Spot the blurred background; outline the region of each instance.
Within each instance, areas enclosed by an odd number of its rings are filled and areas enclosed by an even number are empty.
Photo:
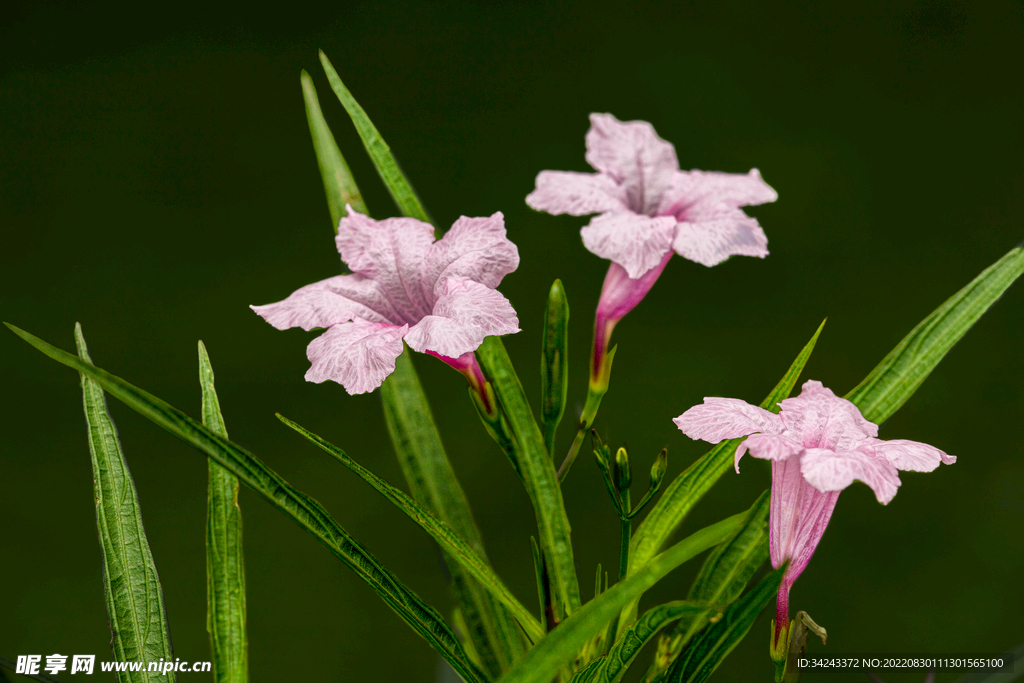
[[[276,331],[247,309],[339,272],[328,213],[303,110],[299,69],[312,73],[325,114],[375,217],[397,213],[316,61],[322,47],[388,142],[441,227],[459,217],[503,212],[523,263],[500,287],[519,312],[522,332],[505,340],[531,399],[538,400],[540,324],[551,280],[561,277],[571,302],[570,411],[582,407],[594,309],[607,263],[584,250],[577,233],[587,219],[533,213],[522,201],[542,169],[587,171],[583,144],[590,111],[649,121],[677,150],[682,167],[743,173],[756,165],[781,198],[754,209],[770,240],[767,260],[738,257],[712,269],[674,258],[648,298],[618,326],[615,372],[597,424],[614,445],[628,443],[640,492],[656,452],[667,445],[672,478],[707,450],[679,433],[670,420],[708,395],[762,400],[824,317],[830,318],[805,374],[845,394],[920,320],[1024,237],[1024,9],[1018,1],[955,2],[763,3],[727,1],[694,3],[357,2],[295,3],[269,11],[194,3],[124,7],[42,2],[5,9],[0,30],[0,316],[68,350],[80,320],[96,363],[198,417],[197,339],[209,347],[229,434],[319,501],[398,576],[445,615],[453,607],[439,554],[426,534],[357,478],[275,420],[277,410],[330,440],[392,483],[405,485],[385,432],[378,394],[349,397],[339,385],[303,382],[309,333]],[[881,437],[924,440],[960,457],[931,474],[904,473],[900,494],[884,508],[861,483],[845,491],[817,553],[793,590],[791,608],[807,610],[831,635],[811,652],[995,653],[1024,642],[1024,452],[1018,430],[1024,410],[1024,284],[1018,282],[976,326],[881,432]],[[74,653],[110,658],[79,378],[4,331],[0,335],[0,524],[2,528],[0,655]],[[308,535],[248,490],[243,492],[252,681],[433,681],[438,658],[369,588]],[[118,403],[112,403],[162,582],[176,656],[210,660],[205,621],[204,545],[206,465],[201,455]],[[536,533],[528,498],[472,411],[462,378],[433,358],[414,359],[498,571],[527,606],[535,601],[529,535]],[[616,567],[619,526],[586,448],[564,487],[585,598],[597,563]],[[752,460],[723,478],[685,524],[690,531],[745,508],[771,481],[768,464]],[[768,610],[713,678],[723,683],[770,680]],[[645,602],[683,598],[700,561],[679,568]],[[806,681],[868,680],[865,674],[810,673]],[[885,682],[923,680],[923,673],[884,673]],[[570,444],[571,415],[560,432],[559,451]]]

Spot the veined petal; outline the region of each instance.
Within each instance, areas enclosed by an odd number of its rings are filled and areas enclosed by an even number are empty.
[[[675,215],[680,221],[699,222],[704,219],[710,219],[744,206],[773,202],[778,198],[777,192],[761,179],[760,172],[756,168],[745,174],[736,174],[695,170],[675,173],[670,186],[662,198],[658,214]]]
[[[416,219],[401,217],[376,221],[347,207],[348,215],[340,220],[336,244],[343,261],[354,271],[378,282],[400,316],[399,322],[413,324],[431,311],[432,293],[423,286],[423,262],[434,240],[434,230],[432,226]]]
[[[576,216],[613,211],[624,211],[629,209],[626,199],[625,190],[608,175],[557,171],[541,171],[536,178],[536,189],[526,197],[526,203],[533,209],[554,214],[568,214]]]
[[[753,434],[737,446],[734,464],[737,472],[739,472],[739,462],[742,456],[749,451],[753,457],[775,461],[787,460],[805,450],[799,441],[787,435],[765,434]]]
[[[408,325],[397,326],[358,319],[332,326],[308,345],[307,356],[312,365],[305,375],[307,381],[319,383],[329,379],[343,385],[347,392],[352,395],[369,392],[381,385],[386,377],[395,370],[396,359],[403,351],[402,339],[408,331]]]
[[[806,567],[822,537],[838,500],[840,491],[821,492],[807,482],[801,472],[801,459],[792,458],[787,460],[772,462],[772,485],[769,527],[770,558],[774,568],[779,568],[787,559],[791,562],[783,582],[789,587]]]
[[[491,288],[497,288],[504,276],[516,270],[519,264],[519,256],[517,246],[507,239],[502,212],[498,212],[489,217],[460,217],[439,241],[430,246],[424,262],[423,275],[424,289],[430,292],[433,301],[440,296],[444,281],[449,278],[461,278],[473,280]]]
[[[684,221],[677,224],[672,245],[673,250],[683,257],[709,267],[716,265],[734,255],[753,256],[763,258],[768,255],[767,238],[763,230],[754,218],[748,216],[738,209],[732,209],[729,214],[712,219],[693,222]]]
[[[801,458],[801,472],[809,483],[822,492],[839,491],[851,485],[855,479],[867,484],[874,492],[880,503],[887,504],[895,495],[901,483],[895,467],[885,458],[860,450],[833,451],[826,448],[807,448]]]
[[[279,330],[297,327],[308,331],[314,328],[324,328],[356,318],[360,318],[372,322],[395,322],[396,314],[387,297],[375,282],[360,274],[336,276],[301,288],[282,301],[266,305],[254,305],[250,308]]]
[[[586,135],[586,159],[593,168],[608,175],[624,188],[629,207],[635,212],[643,214],[654,214],[661,202],[662,196],[672,183],[673,175],[680,169],[673,145],[659,137],[650,123],[643,121],[621,122],[610,114],[595,114],[590,115],[591,126]]]
[[[692,439],[699,439],[714,443],[724,440],[761,432],[772,434],[782,431],[784,426],[779,416],[759,407],[747,403],[739,399],[714,397],[705,397],[702,405],[694,406],[673,420],[677,426],[684,434]]]
[[[851,450],[865,438],[877,437],[878,430],[877,425],[865,419],[853,403],[836,395],[817,381],[809,380],[803,385],[801,395],[780,401],[781,416],[787,428],[793,431],[806,448],[824,448],[835,451]]]
[[[593,218],[589,224],[580,230],[585,247],[594,254],[611,260],[624,268],[630,278],[639,279],[647,272],[656,267],[671,248],[675,219],[667,216],[653,217],[628,212],[604,213]]]
[[[898,470],[923,472],[931,472],[941,464],[952,464],[956,462],[956,456],[949,455],[939,449],[924,443],[908,440],[887,440],[869,439],[861,446],[870,448],[875,454],[886,459]]]
[[[410,329],[405,339],[409,346],[415,350],[423,352],[432,351],[439,355],[456,358],[467,352],[476,350],[487,336],[511,334],[519,331],[517,315],[506,298],[497,291],[474,281],[454,278],[449,278],[445,283],[444,289],[434,307],[433,314],[426,316]]]

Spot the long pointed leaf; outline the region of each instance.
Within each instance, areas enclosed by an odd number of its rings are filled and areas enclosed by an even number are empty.
[[[352,120],[377,170],[399,208],[404,215],[428,222],[432,222],[412,187],[402,172],[388,146],[369,118],[344,84],[326,55],[320,50],[319,57],[332,89]]]
[[[393,503],[435,539],[447,553],[483,585],[514,614],[532,640],[537,641],[543,636],[543,629],[535,617],[515,598],[496,574],[451,527],[439,519],[410,497],[357,463],[342,450],[290,420],[278,414],[280,420],[350,469]]]
[[[912,395],[951,349],[1024,271],[1024,248],[1018,247],[1013,249],[951,297],[914,328],[846,397],[857,406],[868,420],[880,423],[892,416]]]
[[[720,620],[706,627],[673,665],[665,679],[667,683],[704,683],[725,658],[745,636],[761,612],[777,594],[785,566],[768,575],[743,597],[732,604]]]
[[[543,437],[534,417],[522,386],[500,338],[492,336],[487,337],[476,353],[482,368],[492,382],[498,399],[508,419],[523,480],[535,511],[541,549],[544,554],[558,613],[556,617],[560,619],[579,609],[580,598],[570,535],[570,527],[555,469],[545,447]]]
[[[238,504],[239,479],[212,459],[208,459],[208,495],[206,541],[207,579],[207,628],[211,638],[214,680],[218,683],[248,683],[248,654],[246,628],[246,596],[241,511]],[[228,438],[214,383],[214,375],[206,348],[200,340],[198,346],[200,383],[202,391],[202,413],[204,426],[221,437]]]
[[[95,380],[108,393],[160,426],[207,454],[308,531],[373,588],[396,614],[434,647],[468,683],[487,681],[483,673],[470,661],[457,638],[441,616],[405,586],[334,520],[318,502],[299,491],[247,450],[218,435],[162,400],[101,369],[81,360],[10,324],[4,324],[16,334],[45,355]]]
[[[676,567],[727,538],[742,521],[746,513],[740,513],[694,533],[654,558],[635,574],[617,583],[599,596],[584,605],[538,643],[501,678],[499,683],[549,683],[562,668],[573,661],[582,647],[614,618],[625,605],[638,597]]]
[[[770,492],[766,490],[751,509],[743,522],[729,538],[712,551],[695,580],[687,599],[709,605],[705,610],[683,615],[670,633],[662,635],[659,639],[657,652],[645,680],[653,680],[662,671],[668,668],[694,635],[713,618],[722,614],[725,609],[740,596],[758,568],[767,560],[769,553],[767,521],[770,507]]]
[[[445,451],[428,402],[413,364],[410,352],[406,351],[396,361],[396,369],[386,380],[380,390],[387,427],[406,480],[415,499],[464,539],[485,564],[489,565],[481,534],[473,517],[468,501]],[[513,616],[486,588],[468,574],[455,559],[446,557],[446,563],[452,575],[452,588],[467,626],[468,634],[489,670],[496,675],[508,668],[525,650]]]
[[[171,661],[173,656],[160,582],[144,529],[137,492],[121,447],[116,427],[109,414],[103,388],[83,371],[81,380],[89,446],[92,459],[97,526],[103,561],[103,579],[112,639],[111,643],[115,661]],[[116,673],[119,683],[174,683],[177,675],[146,671]],[[69,354],[64,355],[83,366],[91,361],[80,325],[76,324],[75,335],[80,360]]]
[[[625,632],[605,656],[600,657],[575,673],[570,683],[616,683],[620,681],[641,650],[663,627],[676,620],[689,616],[695,618],[707,612],[707,605],[688,601],[675,601],[652,608],[643,614],[638,621]]]
[[[356,211],[365,214],[369,213],[349,168],[323,116],[312,77],[303,69],[300,77],[307,119],[322,179],[334,231],[336,232],[341,218],[346,215],[345,206],[350,203]]]

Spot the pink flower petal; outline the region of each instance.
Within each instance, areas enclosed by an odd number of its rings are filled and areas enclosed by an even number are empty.
[[[784,579],[787,590],[806,567],[822,537],[838,500],[840,491],[822,492],[807,483],[801,472],[801,459],[793,459],[772,462],[772,483],[769,526],[770,555],[773,567],[777,569],[788,559],[790,564]]]
[[[428,224],[412,218],[392,218],[376,221],[347,207],[349,214],[340,221],[336,243],[342,258],[353,271],[373,279],[380,284],[400,318],[397,322],[413,324],[430,311],[433,293],[424,290],[422,274],[424,260],[434,240],[434,228]]]
[[[603,258],[609,259],[623,267],[630,278],[637,279],[660,264],[666,253],[670,253],[675,222],[674,217],[650,217],[633,213],[620,212],[602,214],[592,219],[590,223],[580,230],[584,245],[591,252]]]
[[[776,433],[783,429],[783,424],[779,416],[761,408],[733,398],[706,397],[703,404],[691,408],[673,420],[676,425],[684,434],[692,439],[699,439],[714,443],[751,434],[755,432]]]
[[[755,219],[747,216],[740,210],[732,209],[730,215],[698,222],[681,222],[677,224],[672,247],[680,256],[709,267],[716,265],[734,255],[752,256],[762,258],[768,255],[766,235]]]
[[[307,381],[319,383],[329,379],[343,385],[348,393],[354,395],[368,392],[380,386],[386,377],[394,371],[396,359],[403,351],[402,337],[408,332],[408,325],[399,326],[358,320],[334,325],[307,346],[307,356],[312,365],[305,375]]]
[[[335,324],[359,318],[372,322],[395,322],[396,314],[387,297],[374,281],[357,274],[336,276],[301,288],[282,301],[266,305],[249,307],[279,330],[298,327],[308,331],[314,328],[325,328]]]
[[[568,214],[576,216],[613,211],[624,211],[629,209],[626,200],[625,190],[614,181],[610,175],[554,171],[541,171],[536,178],[536,189],[526,197],[526,203],[533,209],[554,214]]]
[[[739,470],[739,462],[742,456],[749,451],[750,455],[757,458],[775,461],[785,460],[802,452],[803,448],[800,442],[785,434],[752,434],[737,447],[734,463],[737,474]]]
[[[610,265],[603,285],[597,309],[597,328],[606,321],[618,321],[628,313],[644,298],[663,271],[673,253],[669,250],[657,265],[636,279],[631,278],[623,267],[613,261]]]
[[[862,445],[869,447],[876,454],[886,459],[898,470],[924,472],[930,472],[937,468],[940,463],[951,464],[956,463],[956,456],[949,455],[939,449],[924,443],[901,439],[893,440],[882,440],[872,439]]]
[[[433,314],[425,317],[409,329],[406,341],[411,348],[422,352],[431,351],[454,359],[478,348],[486,336],[510,334],[520,331],[516,314],[511,305],[499,292],[474,281],[451,278],[445,281],[445,288],[434,307]]]
[[[659,137],[650,123],[642,121],[621,122],[610,114],[590,114],[591,126],[586,135],[586,159],[593,168],[608,175],[624,188],[629,208],[636,213],[652,215],[660,205],[662,196],[670,186],[679,166],[673,145]]]
[[[805,479],[820,492],[839,491],[851,485],[855,479],[866,483],[874,492],[879,502],[886,504],[894,497],[900,484],[896,468],[885,458],[860,450],[833,451],[826,448],[807,448],[801,459],[801,471]]]
[[[432,301],[441,294],[444,281],[449,278],[461,278],[473,280],[491,288],[497,287],[505,275],[515,271],[519,264],[519,257],[516,245],[507,239],[502,212],[498,212],[489,217],[460,217],[439,241],[431,246],[426,255],[422,276],[425,290],[430,293]]]
[[[696,170],[674,173],[671,185],[662,198],[657,214],[674,215],[681,221],[697,222],[718,217],[740,207],[774,202],[779,195],[762,180],[757,168],[746,174],[736,174]]]
[[[792,430],[807,448],[824,448],[832,450],[851,450],[863,439],[877,436],[878,430],[877,425],[865,419],[856,406],[846,399],[840,398],[817,381],[809,380],[804,384],[800,395],[780,402],[781,416],[788,429]]]

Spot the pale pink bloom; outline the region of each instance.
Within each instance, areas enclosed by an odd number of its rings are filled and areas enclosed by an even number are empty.
[[[342,384],[351,395],[373,391],[395,368],[395,361],[403,350],[403,340],[414,350],[435,355],[473,379],[482,376],[473,353],[487,336],[519,332],[517,316],[510,304],[495,288],[520,263],[516,246],[507,239],[501,212],[482,218],[460,217],[443,237],[435,242],[433,226],[413,218],[393,218],[376,221],[347,207],[348,215],[341,219],[336,240],[337,249],[353,274],[335,276],[301,288],[279,303],[250,307],[276,328],[328,329],[308,345],[307,356],[312,364],[304,378],[319,383],[329,379]]]
[[[822,537],[841,491],[858,479],[868,485],[883,505],[891,501],[901,483],[896,470],[931,472],[941,463],[952,464],[957,459],[932,446],[914,441],[877,439],[878,426],[864,418],[854,403],[838,397],[819,382],[811,380],[805,383],[799,396],[781,401],[779,415],[737,399],[711,397],[673,420],[688,437],[713,442],[751,435],[737,447],[735,459],[737,473],[741,456],[749,452],[753,457],[772,460],[772,485],[769,528],[771,561],[775,569],[790,561],[778,594],[776,636],[788,625],[788,599],[790,588],[808,563]]]
[[[598,173],[543,171],[536,177],[536,189],[525,198],[530,207],[554,214],[597,215],[580,231],[585,247],[594,254],[612,260],[602,292],[595,329],[595,368],[599,370],[613,325],[639,303],[653,285],[673,252],[710,268],[733,255],[767,256],[767,239],[756,219],[746,215],[740,207],[775,201],[777,193],[762,180],[756,168],[745,174],[680,170],[673,144],[659,138],[651,124],[643,121],[622,122],[609,114],[590,114],[591,126],[586,136],[586,160]]]

